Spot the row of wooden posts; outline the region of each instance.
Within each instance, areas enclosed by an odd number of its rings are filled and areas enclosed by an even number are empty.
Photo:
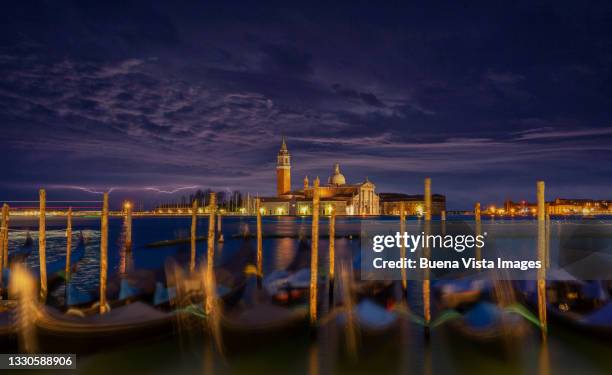
[[[320,182],[318,177],[314,182],[311,245],[310,310],[310,323],[317,323],[318,252],[320,195],[319,188]],[[106,298],[106,286],[108,266],[108,193],[104,193],[101,218],[100,263],[100,289],[99,312],[104,313],[109,310]],[[47,293],[46,254],[46,192],[42,188],[39,192],[39,237],[40,299],[45,302]],[[546,258],[544,181],[537,181],[538,256],[541,261]],[[213,275],[215,239],[215,217],[216,193],[211,193],[209,207],[209,224],[207,242],[207,260],[206,265],[207,275]],[[538,312],[541,329],[544,336],[547,330],[546,315],[546,292],[545,269],[543,266],[538,273],[537,287],[538,299]],[[9,206],[5,203],[2,208],[2,229],[0,233],[0,269],[8,265],[8,246]],[[262,219],[260,207],[261,201],[257,198],[256,203],[257,246],[256,261],[257,278],[260,286],[263,275]],[[329,273],[330,293],[333,293],[335,277],[335,213],[332,209],[329,225]],[[426,272],[422,281],[423,313],[426,330],[431,320],[430,287],[429,274]],[[190,271],[194,272],[196,268],[197,204],[195,200],[192,205]],[[425,232],[429,234],[432,210],[431,178],[425,178],[424,184],[425,216]],[[67,211],[66,243],[66,276],[70,277],[70,262],[72,242],[72,208]],[[132,235],[132,206],[128,201],[124,206],[126,218],[125,241],[127,247],[131,249]],[[400,202],[400,232],[406,232],[406,214],[404,203]],[[476,203],[474,210],[475,214],[476,230],[480,232],[481,216],[480,203]],[[405,297],[407,291],[407,279],[406,270],[402,268],[402,290]],[[217,224],[219,236],[221,234],[221,222],[219,216]],[[446,213],[442,210],[441,221],[446,220]],[[401,256],[405,257],[405,248],[401,247]],[[429,257],[429,249],[425,248],[425,256]]]
[[[318,259],[319,217],[320,196],[319,191],[319,179],[314,180],[313,201],[312,229],[311,238],[311,267],[309,311],[311,324],[317,322]],[[543,181],[537,181],[537,209],[538,231],[538,244],[537,249],[538,257],[543,263],[546,257],[545,206],[545,185]],[[545,266],[538,271],[537,285],[538,305],[538,313],[542,337],[546,338],[547,328],[546,305],[546,281]],[[333,293],[335,270],[335,213],[332,209],[329,225],[329,277],[330,293]],[[431,320],[431,305],[430,301],[431,290],[429,273],[426,269],[422,285],[424,326],[428,334]],[[431,178],[424,178],[425,222],[425,233],[429,234],[432,215],[432,205]],[[258,277],[262,276],[261,262],[262,258],[262,238],[260,200],[257,199],[257,269]],[[480,203],[476,202],[475,209],[476,232],[481,233],[481,216]],[[404,203],[400,201],[400,232],[405,232],[406,220]],[[402,268],[402,290],[405,298],[407,291],[407,279],[406,270]],[[440,220],[446,221],[446,212],[442,210]],[[430,257],[430,249],[425,247],[425,256]],[[405,257],[405,249],[402,245],[401,256]]]

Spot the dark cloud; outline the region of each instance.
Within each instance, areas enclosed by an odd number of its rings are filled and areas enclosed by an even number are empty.
[[[333,91],[338,94],[348,99],[356,99],[361,101],[367,105],[375,107],[386,107],[384,103],[377,98],[373,93],[367,92],[369,93],[359,92],[356,90],[349,88],[342,87],[342,85],[336,83],[332,85]]]
[[[313,71],[312,62],[312,58],[310,54],[295,47],[290,45],[273,45],[269,44],[263,46],[261,49],[264,55],[262,63],[262,68],[266,72],[292,76],[293,75],[310,75]]]

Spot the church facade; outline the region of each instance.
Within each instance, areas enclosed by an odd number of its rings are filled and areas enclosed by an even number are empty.
[[[330,215],[333,209],[337,215],[380,215],[380,203],[375,184],[366,178],[363,182],[349,184],[340,170],[340,165],[336,163],[331,174],[327,180],[327,184],[320,184],[319,190],[320,194],[320,210],[322,215]],[[261,197],[260,211],[265,215],[312,215],[312,200],[314,188],[310,183],[308,176],[304,177],[302,189],[291,190],[291,158],[284,137],[277,158],[276,170],[277,180],[277,197]]]

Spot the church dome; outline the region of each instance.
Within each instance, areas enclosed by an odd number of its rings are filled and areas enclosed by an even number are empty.
[[[338,163],[336,163],[334,167],[334,173],[329,177],[328,182],[329,184],[334,185],[344,185],[346,182],[344,175],[340,173],[340,168]]]

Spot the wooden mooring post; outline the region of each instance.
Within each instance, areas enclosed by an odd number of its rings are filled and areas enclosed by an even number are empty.
[[[196,266],[196,250],[197,228],[197,216],[198,204],[197,199],[194,199],[192,203],[191,214],[191,218],[190,245],[190,260],[189,267],[190,273],[194,273]]]
[[[311,260],[310,295],[309,302],[310,322],[313,326],[317,321],[317,304],[318,300],[317,296],[318,282],[318,250],[319,228],[319,209],[320,204],[319,189],[320,181],[318,177],[314,180],[313,193],[312,225],[311,240]]]
[[[209,223],[207,243],[207,274],[213,276],[215,249],[215,224],[216,202],[216,193],[212,192],[211,191],[209,201]]]
[[[106,192],[103,196],[103,203],[101,215],[101,227],[100,250],[100,277],[99,275],[100,282],[99,313],[103,314],[109,311],[109,306],[107,303],[106,289],[107,285],[108,261],[108,193]]]
[[[47,295],[46,249],[46,191],[40,188],[39,193],[39,260],[40,282],[40,301],[45,303]]]
[[[0,232],[0,299],[2,299],[2,289],[4,288],[3,281],[3,269],[9,267],[8,262],[8,250],[9,216],[9,206],[5,203],[2,207],[2,224]]]
[[[546,263],[547,258],[546,253],[546,228],[545,195],[545,185],[544,181],[537,181],[537,218],[538,230],[537,251],[538,259],[541,263],[541,267],[538,271],[537,287],[538,305],[538,312],[542,337],[545,340],[547,333],[547,319],[546,284]]]
[[[73,208],[69,207],[67,212],[66,235],[66,253],[65,270],[65,274],[66,280],[69,280],[71,276],[71,261],[72,239],[72,209]]]
[[[256,269],[258,286],[261,288],[262,284],[263,272],[263,256],[262,233],[261,201],[259,197],[256,200],[256,224],[257,238],[256,261]]]
[[[330,309],[333,302],[334,287],[335,281],[335,209],[332,207],[330,214],[329,221],[329,254],[328,252],[329,260],[329,293]]]
[[[406,231],[406,213],[405,204],[402,200],[399,206],[400,214],[399,212],[400,218],[400,234],[403,235]],[[407,300],[407,269],[402,267],[400,271],[401,273],[401,278],[402,300]],[[401,240],[400,255],[401,259],[404,259],[406,256],[406,251],[405,242]]]
[[[133,204],[128,201],[124,203],[125,215],[125,245],[127,250],[131,250],[132,242],[132,220]]]
[[[429,269],[424,270],[424,275],[422,291],[423,295],[423,308],[425,328],[425,333],[428,337],[429,334],[431,318],[431,306],[430,302],[431,294]],[[424,228],[424,232],[426,236],[430,234],[431,228],[432,207],[431,186],[431,179],[427,177],[424,182],[425,217]],[[430,258],[430,248],[426,245],[424,249],[424,254],[426,258]]]

